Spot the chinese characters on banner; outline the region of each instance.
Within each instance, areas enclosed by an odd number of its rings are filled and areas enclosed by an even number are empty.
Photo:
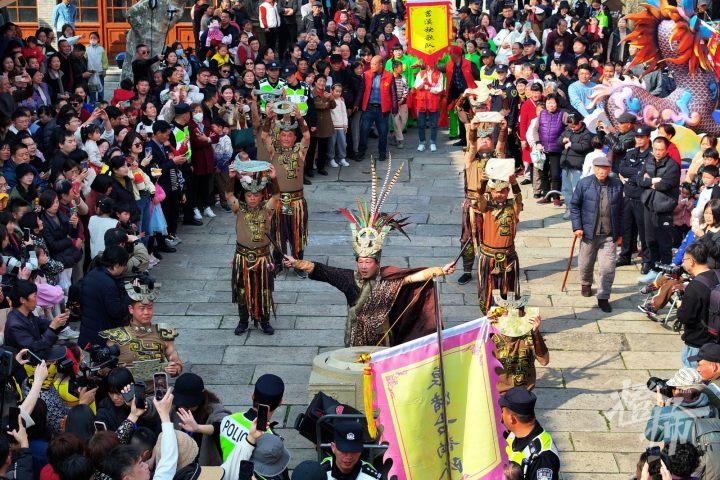
[[[451,31],[451,11],[449,1],[408,0],[406,4],[407,14],[407,22],[406,31],[408,53],[414,55],[424,62],[434,64],[443,55],[450,44]]]
[[[500,365],[492,354],[494,343],[487,340],[488,326],[485,318],[443,331],[443,341],[447,422],[443,413],[443,397],[440,380],[437,338],[434,334],[371,355],[371,363],[374,394],[379,415],[377,421],[383,428],[382,441],[390,442],[386,456],[394,459],[388,478],[396,476],[398,480],[448,480],[447,467],[449,462],[452,480],[499,480],[503,478],[502,468],[506,460],[496,385],[498,380],[495,370]],[[448,442],[445,436],[446,423],[448,430]]]

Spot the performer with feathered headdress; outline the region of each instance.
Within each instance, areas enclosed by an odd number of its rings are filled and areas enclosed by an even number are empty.
[[[339,268],[286,256],[284,262],[286,266],[300,269],[308,272],[311,279],[328,283],[345,294],[349,308],[346,327],[345,346],[395,345],[435,332],[435,304],[432,277],[451,274],[455,271],[455,263],[450,263],[442,267],[406,269],[390,266],[380,267],[381,249],[386,236],[394,229],[404,234],[405,219],[397,219],[397,212],[392,214],[381,213],[381,209],[402,170],[402,166],[391,176],[391,160],[382,187],[378,190],[378,179],[373,165],[372,172],[372,196],[370,204],[358,200],[358,211],[353,213],[341,208],[342,213],[349,219],[352,238],[352,245],[357,261],[357,270]]]

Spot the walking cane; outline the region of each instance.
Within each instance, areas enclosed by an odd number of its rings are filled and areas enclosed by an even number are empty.
[[[566,284],[568,277],[572,264],[576,242],[578,237],[573,234],[573,238],[570,250],[570,255],[567,266],[565,272],[561,288],[561,292],[566,292]]]

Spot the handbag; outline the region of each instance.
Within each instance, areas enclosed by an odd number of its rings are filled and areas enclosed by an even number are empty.
[[[531,160],[534,167],[539,170],[543,170],[546,160],[546,155],[543,151],[533,148],[530,154]]]

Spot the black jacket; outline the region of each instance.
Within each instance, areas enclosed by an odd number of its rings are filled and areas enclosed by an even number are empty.
[[[575,188],[569,209],[573,231],[583,230],[585,239],[593,239],[598,218],[601,190],[603,186],[593,174],[581,179]],[[619,179],[611,176],[606,180],[611,226],[611,235],[615,241],[622,233],[622,210],[623,206],[622,197],[623,186]]]
[[[57,340],[57,333],[49,327],[50,323],[47,319],[38,317],[31,313],[27,318],[17,310],[13,308],[7,315],[4,332],[4,345],[18,349],[28,348],[34,353],[38,354],[43,351],[48,351]]]
[[[565,168],[578,170],[582,170],[585,158],[585,156],[593,150],[591,144],[592,134],[583,123],[581,130],[573,132],[568,126],[558,138],[557,143],[563,150],[561,154],[561,168]],[[564,137],[570,140],[570,147],[565,149],[563,141]]]
[[[130,206],[131,220],[133,222],[137,222],[140,218],[140,212],[137,205],[132,188],[132,181],[129,177],[126,179],[125,186],[120,183],[114,176],[111,176],[112,182],[112,190],[109,197],[113,199],[116,204],[126,204]]]
[[[78,233],[76,228],[71,225],[67,216],[58,211],[56,216],[57,222],[49,217],[48,212],[43,212],[40,217],[43,223],[42,236],[49,250],[50,257],[55,260],[62,262],[65,268],[71,268],[82,258],[82,251],[74,246],[72,238],[76,238]]]
[[[106,268],[98,266],[89,271],[82,281],[80,297],[81,297],[82,317],[80,329],[80,335],[78,344],[84,347],[88,344],[100,344],[105,345],[105,341],[97,335],[101,331],[122,326],[128,314],[129,300],[120,280],[111,276]]]
[[[638,176],[643,168],[646,160],[652,156],[652,151],[649,146],[645,151],[641,151],[637,148],[633,148],[628,151],[620,163],[618,171],[619,175],[627,179],[624,185],[624,193],[626,197],[639,200],[643,189],[638,184]]]
[[[646,207],[652,212],[656,214],[668,214],[672,213],[677,203],[679,195],[680,173],[680,168],[678,164],[668,156],[665,157],[659,161],[655,160],[654,156],[650,156],[645,162],[642,169],[638,175],[638,184],[643,190],[641,198]],[[652,178],[660,178],[660,182],[656,183],[654,189],[652,189]]]
[[[708,285],[714,286],[718,284],[718,279],[715,271],[709,271],[699,274],[695,279],[691,280],[685,289],[682,302],[677,314],[677,321],[683,324],[684,328],[681,338],[689,346],[698,348],[706,343],[715,342],[716,340],[713,336],[709,334],[707,328],[711,289]]]

